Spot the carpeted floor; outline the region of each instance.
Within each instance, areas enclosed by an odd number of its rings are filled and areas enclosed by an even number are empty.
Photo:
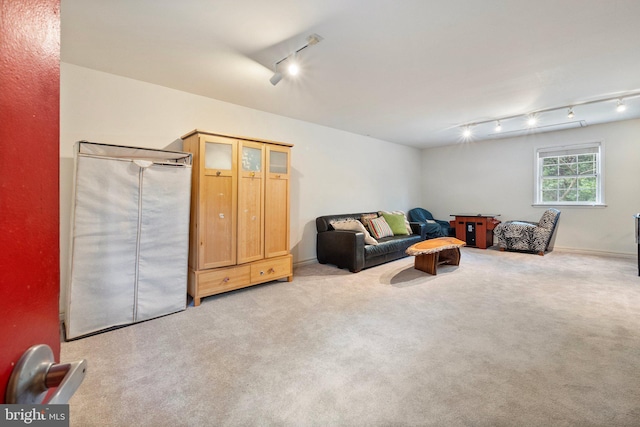
[[[205,299],[200,307],[61,345],[63,362],[87,358],[88,372],[84,383],[71,400],[71,426],[540,426],[640,426],[640,281],[635,260],[553,252],[543,256],[463,248],[460,266],[440,266],[436,277],[413,269],[412,257],[353,274],[329,265],[310,264],[295,268],[293,283],[276,282]]]

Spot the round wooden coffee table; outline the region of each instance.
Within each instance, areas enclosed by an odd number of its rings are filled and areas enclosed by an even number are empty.
[[[460,259],[460,252],[459,248],[466,245],[464,241],[451,237],[441,237],[423,241],[413,245],[406,250],[407,255],[415,256],[414,268],[433,275],[437,274],[436,267],[441,264],[459,265]]]

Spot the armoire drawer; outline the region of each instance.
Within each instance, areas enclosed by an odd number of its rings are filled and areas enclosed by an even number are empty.
[[[251,283],[261,283],[285,277],[292,275],[292,258],[290,254],[286,256],[268,259],[252,263],[251,266]]]
[[[209,271],[202,271],[197,273],[197,294],[200,296],[211,295],[236,289],[249,285],[251,271],[249,266],[237,266],[235,267],[216,269]]]

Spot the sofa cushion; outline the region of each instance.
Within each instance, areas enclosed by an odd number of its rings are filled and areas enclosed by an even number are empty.
[[[365,214],[361,216],[361,221],[367,230],[374,236],[374,232],[372,227],[370,223],[372,219],[374,219],[378,218],[378,214],[376,213],[374,214]]]
[[[368,226],[368,222],[372,219],[379,217],[378,213],[366,213],[361,215],[360,220],[367,228]]]
[[[409,233],[405,224],[406,218],[403,214],[395,214],[391,213],[383,212],[383,216],[391,229],[394,235],[407,235],[412,233]]]
[[[379,244],[375,246],[365,246],[365,258],[383,256],[391,253],[398,252],[404,253],[409,246],[422,241],[421,236],[415,234],[410,236],[405,235],[401,236],[394,236],[380,239],[378,242]]]
[[[365,243],[371,245],[377,245],[378,241],[373,238],[361,222],[357,220],[344,220],[342,221],[331,221],[330,223],[332,227],[336,230],[344,230],[360,232],[364,233]]]
[[[390,214],[402,215],[404,219],[405,226],[407,230],[407,234],[413,234],[413,231],[410,225],[409,221],[405,212],[397,210],[398,211],[380,211],[381,216],[383,213]]]
[[[389,226],[384,217],[377,217],[379,218],[374,218],[369,221],[369,227],[373,235],[377,239],[393,236],[394,235],[392,230]]]
[[[334,229],[330,224],[331,221],[354,220],[360,220],[362,216],[369,213],[355,213],[353,214],[347,214],[329,215],[321,216],[316,218],[316,228],[318,233],[329,231]],[[373,213],[376,215],[378,213]]]

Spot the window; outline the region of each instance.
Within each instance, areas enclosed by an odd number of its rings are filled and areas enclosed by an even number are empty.
[[[550,205],[586,205],[591,206],[604,204],[603,190],[602,167],[603,148],[601,142],[596,143],[558,147],[549,147],[536,150],[536,189],[535,204]]]

